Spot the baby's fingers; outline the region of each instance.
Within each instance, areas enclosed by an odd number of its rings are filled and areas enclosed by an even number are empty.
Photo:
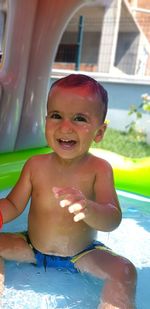
[[[76,196],[77,198],[81,198],[81,196],[83,196],[82,192],[76,188],[74,187],[53,187],[52,190],[56,198],[62,198],[62,199],[69,196],[69,197],[72,196]]]
[[[66,189],[63,188],[53,187],[52,190],[54,194],[55,198],[60,200],[60,202],[59,202],[61,207],[65,207],[70,205],[73,201],[73,197],[71,193],[68,189],[64,188]]]
[[[81,202],[75,203],[73,204],[68,207],[69,212],[74,214],[74,216],[73,220],[76,222],[77,222],[81,220],[85,219],[86,213],[87,215],[87,210],[86,206],[85,201],[79,201]]]
[[[60,205],[62,208],[67,206],[71,205],[71,201],[67,199],[62,200],[60,201]]]
[[[69,212],[71,213],[75,213],[80,211],[84,208],[83,207],[81,203],[75,203],[71,205],[68,207]]]
[[[70,213],[73,213],[77,211],[77,212],[83,209],[84,207],[85,209],[85,202],[84,200],[78,201],[75,202],[74,199],[74,197],[70,196],[71,197],[67,196],[69,197],[60,201],[60,205],[62,208],[68,206],[69,206],[68,209]]]
[[[62,188],[57,187],[53,187],[52,190],[56,198],[57,198],[61,195],[62,189]]]
[[[80,212],[74,216],[73,220],[76,222],[77,222],[81,220],[85,219],[85,213],[84,212]]]

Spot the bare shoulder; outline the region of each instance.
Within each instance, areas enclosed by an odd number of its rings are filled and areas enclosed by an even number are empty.
[[[37,174],[37,173],[40,169],[41,171],[43,167],[46,166],[46,162],[48,162],[50,154],[42,154],[40,155],[36,155],[31,157],[25,162],[21,171],[21,178],[25,176],[26,177],[31,177],[32,173]]]
[[[106,160],[100,157],[98,157],[92,154],[89,155],[90,161],[90,163],[92,167],[96,170],[96,174],[99,173],[111,173],[112,175],[113,170],[111,164]]]
[[[43,164],[51,160],[52,154],[39,154],[41,155],[36,155],[31,157],[26,161],[25,166],[29,167],[29,168],[36,165],[36,164],[40,165],[38,164]]]

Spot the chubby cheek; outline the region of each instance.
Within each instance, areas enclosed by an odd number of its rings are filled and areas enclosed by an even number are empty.
[[[89,125],[85,125],[83,129],[84,129],[84,133],[87,139],[93,139],[96,134],[97,131],[95,127],[94,129],[93,126]]]
[[[45,133],[45,137],[48,145],[51,146],[51,139],[47,133],[46,131]]]
[[[52,136],[52,128],[49,127],[51,126],[45,125],[45,135],[47,142],[51,142]]]
[[[83,145],[86,145],[84,146],[88,145],[90,146],[93,141],[94,138],[96,134],[96,129],[95,131],[91,130],[91,128],[87,126],[86,126],[83,131],[80,136],[81,136]]]
[[[53,132],[55,127],[53,123],[50,121],[46,121],[45,126],[45,131],[47,134],[51,134],[51,132]]]

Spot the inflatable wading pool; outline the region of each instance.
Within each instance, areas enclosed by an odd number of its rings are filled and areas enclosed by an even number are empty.
[[[100,149],[95,149],[93,148],[89,150],[93,154],[99,157],[101,157],[109,161],[113,168],[114,172],[115,185],[116,189],[127,191],[137,194],[143,195],[150,198],[150,157],[148,157],[137,159],[135,158],[133,159],[121,156],[121,155]],[[34,155],[48,153],[51,151],[48,147],[44,147],[46,148],[41,148],[19,151],[11,153],[4,153],[0,154],[0,189],[3,190],[7,188],[12,187],[16,182],[20,174],[21,169],[25,162],[28,158]]]
[[[138,279],[136,299],[137,309],[149,309],[149,284],[150,252],[149,248],[150,238],[150,206],[149,189],[150,185],[148,176],[150,171],[150,159],[131,160],[115,154],[100,150],[92,149],[91,152],[106,159],[112,164],[114,171],[116,188],[128,191],[128,192],[117,190],[119,201],[122,209],[123,217],[121,224],[117,229],[110,233],[98,232],[97,239],[103,242],[115,252],[128,258],[133,262],[137,269]],[[4,294],[2,300],[2,308],[5,309],[44,309],[85,309],[96,309],[98,305],[101,292],[102,291],[103,281],[84,273],[72,274],[66,270],[62,271],[52,268],[47,268],[46,273],[43,267],[38,268],[31,264],[17,263],[9,261],[5,263],[5,285]],[[42,148],[44,149],[28,150],[14,153],[0,154],[0,198],[5,197],[18,178],[22,167],[25,161],[33,155],[41,153],[49,153],[49,148]],[[3,226],[3,232],[19,232],[27,229],[27,220],[29,208],[29,202],[26,209],[19,217]],[[137,193],[132,195],[130,192]]]

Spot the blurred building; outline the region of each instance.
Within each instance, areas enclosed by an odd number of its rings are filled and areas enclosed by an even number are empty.
[[[149,43],[150,43],[150,1],[146,0],[128,0],[129,3],[131,7],[131,10],[133,14],[136,19],[136,20],[140,26]],[[150,56],[148,56],[148,59],[146,69],[146,75],[150,75]]]
[[[150,0],[103,0],[91,1],[93,0],[85,2],[86,4],[82,8],[77,11],[68,24],[59,44],[53,68],[73,69],[98,72],[117,75],[124,74],[145,76],[150,74]],[[0,0],[0,57],[4,53],[5,31],[5,26],[7,26],[8,0]]]
[[[148,9],[150,6],[150,1],[145,0],[112,0],[110,1],[103,1],[103,4],[89,4],[85,6],[76,13],[70,21],[61,39],[55,60],[54,67],[55,68],[75,69],[77,65],[75,64],[80,61],[80,70],[108,73],[122,74],[139,75],[143,76],[150,75],[150,32],[149,27],[150,15]],[[80,42],[80,56],[77,53],[79,49],[78,47],[79,27],[82,32],[82,39]],[[139,7],[143,7],[144,11],[138,11]],[[82,16],[82,25],[79,24]]]

